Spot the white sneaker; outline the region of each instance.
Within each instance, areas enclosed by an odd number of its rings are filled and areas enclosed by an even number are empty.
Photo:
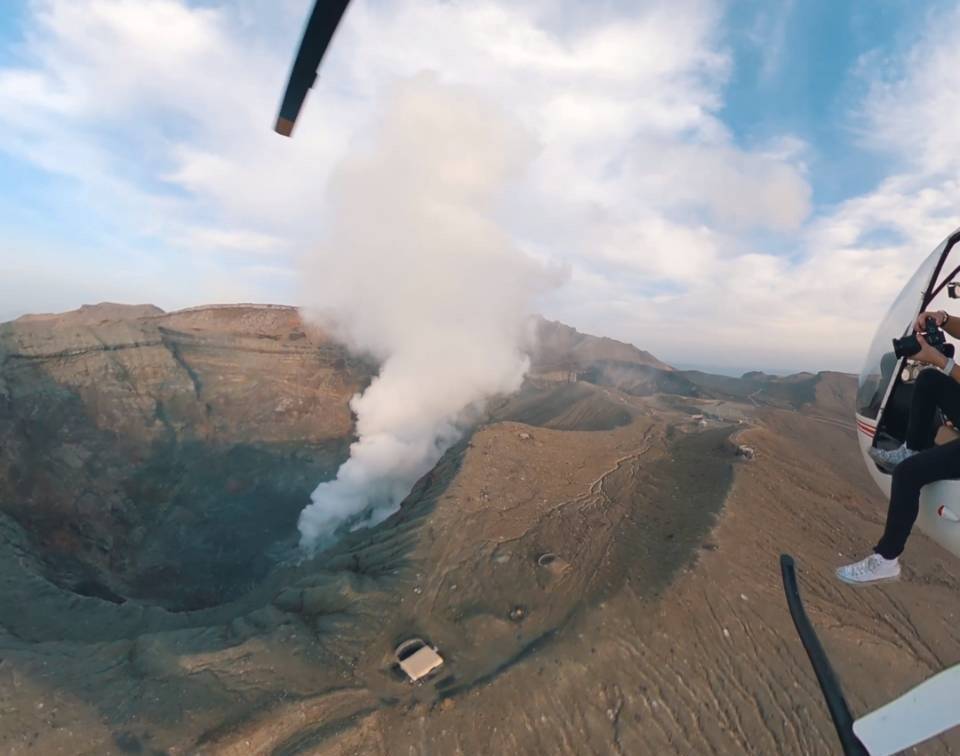
[[[898,559],[889,560],[875,553],[858,562],[838,568],[835,573],[839,579],[847,583],[857,585],[898,579],[901,571]]]
[[[888,471],[892,471],[895,467],[906,459],[918,452],[907,448],[905,444],[902,445],[892,450],[885,450],[875,447],[871,447],[868,451],[869,456],[880,466]]]

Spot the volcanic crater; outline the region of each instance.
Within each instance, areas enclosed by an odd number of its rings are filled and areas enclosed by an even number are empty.
[[[376,527],[349,532],[318,555],[298,554],[296,520],[316,483],[333,477],[355,436],[348,400],[376,376],[377,364],[355,356],[288,306],[229,305],[166,313],[154,307],[102,304],[55,316],[29,316],[0,326],[0,740],[4,752],[62,754],[759,753],[831,753],[833,733],[779,594],[775,557],[784,549],[800,555],[810,601],[855,708],[874,707],[938,669],[959,652],[953,622],[928,607],[945,605],[960,587],[957,568],[920,534],[907,584],[883,588],[869,600],[845,595],[828,577],[839,552],[854,553],[884,509],[860,463],[849,415],[854,378],[830,373],[732,378],[674,370],[637,348],[542,320],[531,371],[518,393],[489,400],[485,416],[414,487],[397,512]],[[394,649],[414,637],[436,646],[445,662],[433,677],[413,685],[398,672]],[[741,442],[756,450],[750,462],[733,454]],[[945,754],[957,751],[948,735],[933,744]]]

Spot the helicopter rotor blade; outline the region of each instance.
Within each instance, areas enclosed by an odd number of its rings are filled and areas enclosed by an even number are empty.
[[[832,719],[845,756],[871,756],[853,730],[853,718],[836,675],[804,608],[799,591],[794,560],[790,555],[784,554],[779,558],[785,595],[790,613],[801,641],[810,661],[824,697],[825,703]]]
[[[293,65],[274,129],[278,133],[285,136],[290,136],[308,92],[315,82],[319,66],[332,38],[349,3],[349,0],[316,0],[304,30],[304,34]]]

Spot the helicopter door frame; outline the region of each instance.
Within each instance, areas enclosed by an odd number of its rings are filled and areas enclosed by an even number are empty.
[[[960,272],[960,264],[941,282],[934,288],[948,256],[960,242],[960,227],[948,236],[943,250],[932,273],[925,286],[921,291],[919,306],[914,313],[913,322],[933,300]],[[901,376],[907,358],[899,358],[892,380],[888,385],[875,420],[876,432],[871,445],[875,445],[879,437],[888,403],[895,389],[903,382]],[[912,327],[912,322],[906,328],[902,336],[907,334]]]
[[[954,268],[932,292],[929,291],[940,272],[948,254],[960,241],[960,229],[956,229],[951,235],[947,237],[947,243],[936,268],[928,288],[929,296],[925,295],[925,299],[922,307],[926,307],[949,283],[953,281],[960,272],[960,265]]]

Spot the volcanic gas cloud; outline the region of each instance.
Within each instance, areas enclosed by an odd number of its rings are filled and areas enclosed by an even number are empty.
[[[340,165],[331,181],[329,232],[322,247],[307,262],[305,298],[310,316],[320,318],[355,350],[373,355],[382,365],[378,376],[364,393],[352,399],[359,437],[334,480],[320,484],[300,517],[301,545],[309,549],[330,539],[339,526],[377,523],[395,510],[414,482],[435,464],[487,396],[517,390],[527,369],[528,319],[535,296],[557,277],[521,252],[494,220],[506,189],[527,168],[537,148],[522,128],[498,107],[475,92],[444,84],[426,73],[399,85],[389,98],[371,137]]]

